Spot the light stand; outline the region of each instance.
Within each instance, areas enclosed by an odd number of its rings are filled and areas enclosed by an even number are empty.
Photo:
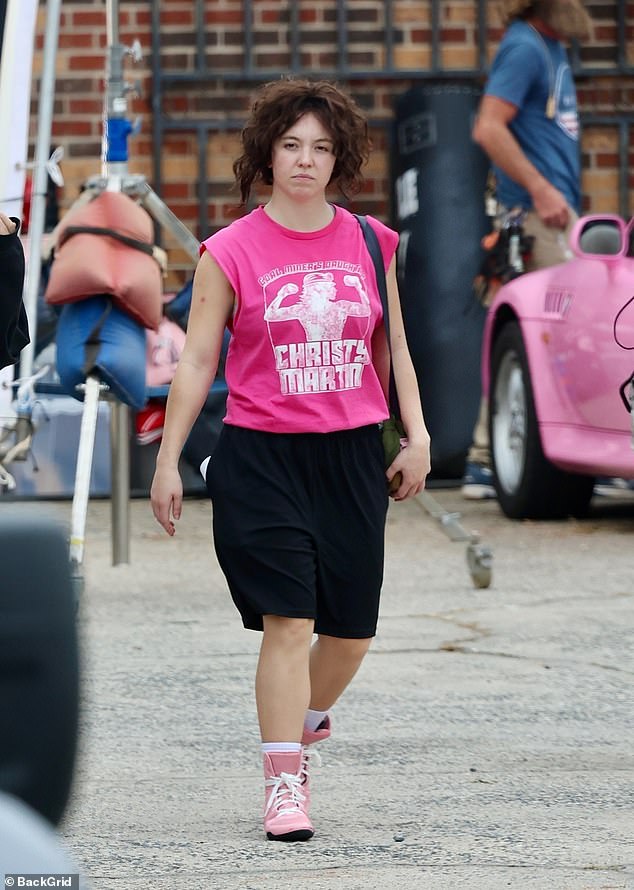
[[[119,191],[135,198],[158,224],[168,230],[194,260],[199,260],[199,242],[149,185],[143,175],[133,175],[128,172],[128,155],[127,138],[139,129],[128,120],[127,95],[136,91],[136,87],[124,81],[123,62],[125,55],[131,55],[135,62],[141,61],[141,48],[137,40],[131,47],[122,46],[119,39],[119,0],[106,0],[106,16],[108,51],[108,71],[104,111],[104,125],[102,151],[102,174],[88,179],[84,186],[93,196],[106,190]]]
[[[144,176],[129,174],[127,138],[135,129],[127,117],[127,95],[135,88],[124,81],[123,60],[127,53],[136,61],[140,60],[140,46],[136,41],[131,48],[124,47],[119,41],[119,0],[106,0],[108,55],[107,85],[104,106],[104,127],[101,175],[87,179],[84,191],[75,204],[84,203],[104,191],[119,191],[136,199],[155,221],[170,232],[196,262],[199,254],[199,243],[148,184]],[[96,428],[98,401],[105,388],[96,377],[88,376],[84,389],[84,405],[78,452],[72,513],[70,554],[72,574],[78,593],[83,585],[81,571],[90,477]],[[126,404],[110,398],[112,546],[113,565],[129,562],[129,491],[130,487],[129,440],[129,410]]]
[[[127,139],[135,129],[127,117],[128,108],[127,97],[135,88],[124,81],[123,58],[130,54],[136,62],[141,58],[138,40],[129,48],[122,45],[119,38],[119,0],[105,0],[108,50],[101,175],[88,178],[72,208],[80,206],[105,191],[118,191],[136,199],[158,225],[170,232],[194,261],[198,260],[199,242],[148,184],[144,176],[129,174]],[[22,353],[15,432],[16,446],[0,451],[0,461],[25,460],[33,432],[32,416],[35,399],[35,383],[42,373],[32,374],[37,321],[37,303],[40,283],[47,177],[53,159],[49,158],[61,0],[48,0],[38,118],[30,225],[30,248],[24,296],[32,342]],[[76,591],[80,592],[83,586],[81,571],[84,549],[84,539],[99,399],[108,389],[96,376],[89,375],[83,385],[84,403],[78,450],[71,520],[70,551],[71,570]],[[112,553],[113,565],[129,562],[129,410],[127,405],[109,396],[111,407],[111,467]]]
[[[142,58],[137,40],[132,47],[124,47],[119,40],[119,0],[106,0],[106,21],[108,48],[108,71],[104,109],[104,126],[101,176],[88,179],[83,193],[78,200],[84,203],[104,191],[118,191],[135,198],[157,223],[170,231],[194,260],[198,260],[198,241],[147,183],[145,176],[131,175],[128,171],[128,137],[135,129],[127,117],[128,106],[127,97],[135,88],[124,81],[123,60],[127,53],[137,62]],[[129,562],[130,461],[129,454],[129,411],[127,405],[111,398],[110,432],[111,443],[112,565]],[[86,381],[84,396],[84,413],[77,456],[77,467],[71,535],[71,568],[80,588],[90,473],[97,418],[97,404],[104,387],[99,381],[89,376]]]

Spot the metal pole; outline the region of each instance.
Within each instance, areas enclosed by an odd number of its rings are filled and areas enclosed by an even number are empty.
[[[129,523],[130,503],[129,486],[130,468],[129,445],[129,421],[128,406],[114,399],[111,403],[110,425],[111,447],[111,513],[112,535],[112,564],[130,563],[129,544]]]
[[[126,50],[120,42],[119,25],[119,0],[106,0],[106,17],[107,43],[109,52],[105,103],[104,108],[104,138],[102,162],[102,172],[106,179],[106,190],[122,191],[122,181],[128,172],[127,137],[131,129],[127,116],[126,86],[123,73],[123,58]],[[117,400],[112,400],[110,416],[111,466],[111,537],[113,565],[129,563],[130,513],[129,480],[130,470],[129,447],[129,422],[128,407]]]
[[[189,230],[151,188],[148,184],[144,183],[137,191],[141,194],[141,204],[156,221],[167,228],[196,262],[199,257],[199,243]]]
[[[49,157],[55,87],[55,70],[59,30],[61,0],[47,0],[47,17],[38,108],[38,126],[34,168],[29,231],[29,254],[24,294],[24,302],[28,318],[31,341],[21,352],[20,376],[27,377],[32,374],[37,326],[37,305],[41,274],[42,239],[44,231],[46,198],[48,179],[46,164]]]
[[[110,0],[106,4],[106,17],[107,45],[110,47],[119,44],[119,17],[118,0]]]
[[[106,25],[108,53],[106,88],[104,107],[102,158],[102,174],[106,179],[106,189],[110,191],[121,191],[122,178],[128,174],[127,138],[132,127],[127,119],[127,109],[126,86],[123,73],[123,59],[126,48],[120,43],[119,30],[119,0],[106,0]]]
[[[87,510],[98,412],[98,406],[101,383],[95,376],[87,376],[84,388],[84,399],[77,459],[71,517],[70,558],[74,574],[79,574],[83,561]]]

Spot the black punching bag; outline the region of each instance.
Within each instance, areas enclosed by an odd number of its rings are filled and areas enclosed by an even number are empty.
[[[417,375],[423,408],[432,443],[432,478],[461,478],[479,408],[480,392],[480,351],[485,310],[475,299],[472,283],[482,261],[481,239],[489,229],[483,202],[489,164],[487,157],[471,138],[471,128],[482,91],[472,84],[443,82],[414,87],[397,100],[392,149],[392,166],[394,225],[400,232],[398,260],[400,294],[409,347]]]

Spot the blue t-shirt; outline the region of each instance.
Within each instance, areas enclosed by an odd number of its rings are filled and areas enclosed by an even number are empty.
[[[563,193],[572,208],[580,212],[580,175],[579,124],[575,85],[565,49],[559,41],[537,33],[530,25],[523,21],[514,21],[506,31],[494,60],[484,93],[505,100],[517,107],[518,113],[510,124],[510,128],[526,156],[548,181]],[[498,200],[507,207],[521,206],[527,208],[532,207],[531,195],[495,166]],[[549,96],[554,98],[554,117],[549,118],[546,113]]]

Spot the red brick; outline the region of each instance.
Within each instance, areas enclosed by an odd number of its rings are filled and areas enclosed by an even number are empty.
[[[57,136],[63,135],[72,136],[79,136],[84,137],[94,135],[95,131],[93,124],[89,121],[85,121],[61,118],[58,117],[52,121],[52,135]]]
[[[467,43],[467,31],[462,28],[441,28],[441,40],[448,42],[461,43]]]
[[[243,16],[241,10],[224,10],[213,9],[206,12],[205,17],[205,22],[210,25],[214,26],[223,25],[235,25],[242,26],[243,20]]]
[[[103,100],[96,97],[94,98],[91,97],[79,99],[71,98],[69,102],[68,109],[71,114],[76,115],[88,114],[89,115],[100,115],[103,111]]]
[[[88,56],[84,55],[80,56],[76,55],[69,59],[69,70],[73,71],[100,70],[104,70],[106,62],[105,57],[101,55],[92,55]]]
[[[600,168],[618,168],[619,164],[619,156],[616,154],[606,154],[602,153],[595,156],[595,165]]]
[[[161,11],[160,20],[162,26],[175,25],[193,26],[194,20],[193,8],[194,4],[190,2],[189,9],[169,10]]]
[[[74,29],[85,27],[97,28],[98,27],[106,28],[106,19],[105,10],[103,11],[87,12],[77,11],[72,14],[72,23],[70,27]]]
[[[58,44],[59,49],[83,49],[92,47],[94,44],[94,35],[89,32],[82,32],[84,33],[64,34],[65,33],[60,34]]]

